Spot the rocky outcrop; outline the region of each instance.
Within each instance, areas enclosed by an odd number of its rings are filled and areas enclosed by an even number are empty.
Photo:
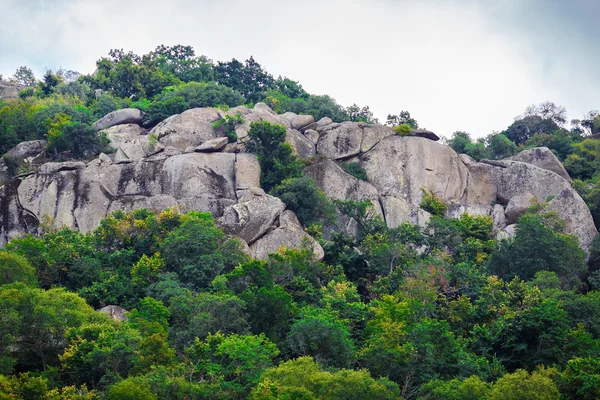
[[[307,247],[313,251],[316,259],[321,260],[324,258],[324,251],[317,241],[305,233],[296,216],[291,210],[285,210],[280,218],[280,226],[260,238],[250,245],[250,249],[252,256],[258,259],[266,259],[269,254],[282,249]]]
[[[562,164],[550,149],[546,147],[540,147],[522,151],[514,156],[507,158],[507,160],[513,160],[532,164],[540,168],[554,172],[568,181],[571,182],[571,178]]]
[[[260,186],[260,167],[255,155],[244,152],[251,122],[266,121],[282,125],[287,129],[287,141],[301,158],[308,159],[305,172],[330,199],[368,201],[373,205],[372,212],[382,218],[390,228],[405,222],[426,225],[431,216],[420,207],[424,189],[433,192],[449,205],[448,216],[457,217],[465,213],[491,216],[498,237],[511,237],[515,232],[515,223],[532,201],[544,202],[565,221],[566,231],[577,236],[583,248],[587,249],[597,232],[588,208],[571,186],[559,162],[549,150],[543,148],[528,150],[506,160],[477,162],[466,155],[458,155],[449,147],[424,137],[399,136],[389,127],[353,122],[337,123],[326,117],[316,122],[311,117],[287,113],[279,116],[264,104],[258,102],[253,109],[241,106],[225,111],[213,108],[193,109],[167,119],[148,132],[136,123],[120,124],[103,129],[115,151],[85,163],[80,161],[43,163],[17,179],[0,181],[0,245],[24,232],[34,232],[43,217],[50,216],[56,225],[66,225],[87,232],[97,227],[101,219],[116,210],[132,210],[141,207],[159,211],[169,207],[212,212],[219,225],[229,234],[238,236],[248,244],[248,251],[257,258],[263,258],[283,247],[310,246],[318,259],[323,257],[323,250],[302,228],[294,214],[279,199],[264,193]],[[227,116],[241,115],[243,122],[235,127],[237,143],[229,143],[223,128],[213,126],[214,122]],[[351,176],[340,167],[339,162],[355,162],[366,171],[367,182]],[[346,216],[340,216],[338,225],[332,228],[356,234],[357,222]],[[42,145],[23,144],[13,152],[32,158]]]
[[[165,146],[170,146],[183,151],[189,146],[196,147],[207,141],[223,135],[218,134],[213,128],[212,124],[222,118],[224,114],[221,110],[213,108],[198,108],[185,111],[181,114],[173,115],[160,123],[150,131],[150,135],[155,135],[160,143]]]
[[[34,140],[20,143],[13,148],[7,152],[7,156],[15,158],[20,160],[24,159],[28,157],[34,157],[43,152],[47,144],[47,140]]]
[[[7,82],[0,79],[0,99],[4,99],[17,98],[19,97],[19,91],[29,88],[27,86],[15,83]]]
[[[125,309],[119,306],[114,305],[110,305],[102,308],[96,311],[98,312],[106,314],[112,319],[116,321],[121,322],[125,321],[128,319],[127,314],[129,312]]]
[[[422,129],[414,129],[409,132],[409,136],[421,137],[424,138],[435,141],[439,141],[440,138],[434,133],[428,130]]]
[[[128,124],[142,124],[144,115],[141,110],[132,108],[124,108],[112,112],[92,124],[93,127],[99,130],[106,129],[117,125]]]

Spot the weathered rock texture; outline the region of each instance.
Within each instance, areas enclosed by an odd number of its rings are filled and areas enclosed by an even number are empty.
[[[97,227],[101,219],[114,211],[141,208],[159,210],[176,206],[184,210],[210,211],[227,234],[240,236],[249,246],[248,251],[256,257],[263,258],[283,247],[310,246],[317,257],[323,258],[323,251],[317,242],[305,233],[294,214],[279,199],[264,193],[260,186],[260,166],[255,156],[244,152],[251,121],[266,121],[283,125],[287,130],[287,141],[301,158],[310,159],[305,172],[330,199],[366,201],[373,203],[373,211],[392,228],[406,221],[424,226],[431,216],[420,208],[424,189],[431,191],[449,203],[448,216],[457,217],[464,213],[490,215],[494,221],[494,232],[503,237],[514,235],[514,223],[532,201],[546,202],[565,222],[567,231],[577,235],[583,248],[587,249],[597,232],[587,206],[570,185],[567,174],[551,152],[544,148],[528,150],[507,160],[476,162],[468,156],[456,154],[451,148],[424,137],[398,136],[390,127],[351,122],[336,123],[327,117],[315,122],[312,117],[288,113],[279,116],[261,102],[252,109],[237,107],[226,112],[213,108],[193,109],[167,119],[148,132],[131,119],[121,118],[121,123],[108,127],[112,122],[102,124],[114,150],[112,154],[103,154],[86,164],[80,161],[42,164],[29,175],[6,181],[0,188],[0,246],[11,238],[27,232],[35,232],[42,218],[49,215],[57,225],[66,225],[87,232]],[[238,143],[227,144],[225,132],[212,124],[225,116],[239,114],[245,122],[235,127]],[[363,181],[349,175],[337,163],[355,161],[366,170],[368,181]],[[336,228],[351,233],[356,230],[356,221],[343,216]],[[32,156],[42,144],[37,147],[28,145],[14,151]]]

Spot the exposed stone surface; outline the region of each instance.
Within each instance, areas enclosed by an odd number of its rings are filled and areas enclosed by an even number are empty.
[[[49,215],[57,225],[64,225],[88,232],[98,226],[100,220],[115,210],[129,211],[141,207],[159,211],[169,207],[212,212],[219,223],[228,233],[238,235],[249,247],[248,251],[261,259],[283,247],[296,247],[309,243],[318,258],[323,258],[323,250],[301,227],[295,215],[277,198],[267,195],[260,186],[260,166],[255,155],[245,153],[248,129],[253,121],[265,121],[286,126],[287,140],[302,159],[318,155],[304,171],[329,198],[340,200],[367,200],[373,204],[373,212],[382,217],[390,228],[407,221],[424,227],[432,216],[420,208],[423,188],[433,192],[449,205],[448,216],[457,217],[465,213],[491,216],[499,237],[514,237],[516,221],[533,197],[545,203],[565,221],[566,231],[577,235],[583,248],[587,250],[597,232],[588,208],[571,186],[553,154],[545,148],[528,150],[506,160],[477,162],[467,155],[457,155],[451,148],[422,137],[400,137],[389,127],[352,122],[335,123],[327,117],[316,122],[310,117],[287,113],[279,116],[264,104],[258,102],[252,110],[241,105],[226,112],[212,108],[188,110],[165,120],[149,132],[136,124],[118,124],[105,129],[115,153],[102,155],[86,164],[80,161],[48,162],[35,154],[43,144],[23,144],[11,151],[21,154],[35,164],[29,175],[9,180],[5,166],[0,165],[0,247],[9,239],[25,232],[35,232],[42,218]],[[239,115],[245,120],[235,128],[239,142],[228,144],[223,128],[213,129],[212,124],[226,115]],[[348,174],[335,162],[356,162],[366,170],[368,183]],[[357,222],[346,216],[340,216],[338,224],[327,228],[356,234]],[[157,136],[158,143],[149,143],[152,134]]]
[[[314,143],[300,132],[294,129],[288,129],[286,136],[286,143],[290,144],[293,149],[298,156],[303,159],[310,158],[316,154],[315,147]]]
[[[532,194],[527,192],[512,197],[509,201],[506,207],[505,212],[506,223],[511,224],[516,223],[519,217],[530,207],[536,202],[536,198]]]
[[[250,245],[251,254],[258,259],[266,259],[270,253],[276,253],[278,250],[288,248],[299,248],[305,246],[311,248],[316,258],[321,261],[324,257],[324,251],[317,241],[304,232],[293,211],[286,210],[282,215],[280,219],[281,223],[279,227],[271,231]]]
[[[304,134],[312,143],[316,145],[320,136],[320,134],[315,130],[310,129],[305,131]]]
[[[19,84],[7,82],[0,79],[0,99],[19,98],[19,91],[27,89],[27,86]]]
[[[328,198],[335,200],[354,200],[356,201],[367,200],[371,201],[377,214],[383,218],[383,213],[379,201],[379,195],[377,189],[369,183],[356,178],[348,174],[338,165],[333,161],[325,158],[321,158],[305,168],[305,174],[313,179],[316,186],[326,194]]]
[[[174,115],[164,120],[151,130],[149,134],[154,134],[164,146],[171,146],[183,151],[189,146],[195,147],[208,140],[221,136],[213,128],[212,124],[222,118],[222,112],[215,108],[196,108],[187,110],[180,114]]]
[[[238,203],[226,208],[223,215],[218,222],[226,233],[238,236],[244,240],[250,245],[266,233],[275,228],[274,222],[285,209],[285,204],[278,198],[269,195],[255,196],[252,200]]]
[[[127,124],[142,124],[144,115],[141,110],[132,108],[125,108],[118,110],[114,111],[108,114],[99,120],[93,123],[92,126],[97,129],[100,130],[106,129],[116,125]]]
[[[546,147],[539,147],[523,151],[514,156],[507,158],[507,160],[511,160],[523,162],[535,165],[543,169],[554,172],[568,181],[571,182],[571,178],[562,164],[550,149]]]
[[[195,152],[214,152],[222,150],[226,146],[228,142],[228,137],[219,137],[221,138],[210,139],[203,143],[199,146],[195,148]]]
[[[505,240],[514,238],[516,235],[517,224],[512,224],[508,225],[497,233],[497,239],[501,240]]]
[[[335,128],[326,132],[320,136],[317,146],[317,152],[328,158],[335,159],[345,159],[359,154],[360,152],[363,132],[357,123],[349,122],[344,122]]]
[[[44,151],[47,144],[47,140],[34,140],[20,143],[13,148],[8,151],[7,155],[14,158],[22,160],[22,159],[35,156]]]
[[[411,136],[420,137],[435,141],[439,141],[440,138],[434,133],[430,131],[423,129],[414,129],[409,132],[410,137]]]
[[[422,188],[429,190],[446,200],[464,204],[468,204],[467,182],[469,173],[467,168],[451,148],[422,138],[412,137],[403,137],[395,135],[381,140],[372,150],[361,156],[361,162],[367,173],[369,180],[378,190],[388,226],[393,227],[404,221],[419,223],[419,213],[422,196]]]
[[[294,129],[299,130],[306,127],[314,122],[314,117],[311,115],[297,115],[291,122],[291,128]]]
[[[121,322],[126,321],[128,318],[126,314],[129,312],[125,309],[119,306],[114,305],[110,305],[97,310],[98,312],[107,314],[109,317],[116,321]]]

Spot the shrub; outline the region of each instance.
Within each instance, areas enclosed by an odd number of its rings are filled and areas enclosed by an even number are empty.
[[[19,166],[19,160],[17,157],[8,155],[9,154],[5,154],[3,157],[4,163],[7,169],[9,177],[13,177],[18,174]]]
[[[222,118],[212,124],[213,129],[218,129],[222,127],[228,138],[228,143],[233,143],[237,141],[237,135],[235,131],[236,126],[244,123],[243,117],[238,113],[234,116],[226,115]]]
[[[5,251],[0,251],[0,285],[10,284],[17,282],[22,282],[26,284],[35,286],[36,278],[35,270],[29,263],[25,257]]]
[[[358,162],[353,162],[351,163],[342,163],[341,165],[345,172],[355,177],[364,181],[368,181],[368,177],[365,169],[360,166]]]
[[[274,187],[270,192],[273,196],[279,197],[287,206],[287,208],[295,212],[301,223],[305,226],[316,224],[320,225],[334,222],[335,218],[335,210],[333,205],[327,198],[315,185],[312,179],[307,177],[300,177],[298,178],[291,178],[283,180],[280,184]]]
[[[286,131],[285,127],[267,122],[253,122],[250,127],[248,134],[250,138],[247,145],[248,151],[256,153],[261,167],[261,185],[267,192],[287,179],[292,178],[297,178],[302,176],[302,164],[294,154],[292,148],[284,142],[286,135]]]
[[[423,195],[421,204],[420,205],[422,209],[436,216],[443,217],[445,214],[448,208],[445,202],[433,192],[429,190],[422,188],[421,190]]]
[[[399,125],[398,125],[393,128],[396,133],[401,136],[408,136],[412,128],[411,127],[409,124],[401,124]]]

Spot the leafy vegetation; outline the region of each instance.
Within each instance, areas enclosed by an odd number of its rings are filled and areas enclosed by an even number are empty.
[[[325,251],[324,261],[317,260],[310,249],[281,249],[264,261],[250,259],[241,242],[222,233],[209,213],[141,210],[114,213],[87,235],[46,221],[38,236],[28,235],[10,241],[0,255],[0,397],[56,399],[286,399],[401,399],[591,399],[600,396],[600,239],[596,237],[587,259],[574,236],[565,234],[562,222],[542,207],[533,207],[519,218],[514,239],[494,240],[492,218],[465,214],[455,219],[446,218],[447,205],[433,193],[424,190],[422,208],[432,216],[424,227],[404,223],[390,229],[375,213],[370,202],[338,201],[332,204],[303,173],[303,165],[285,141],[286,128],[266,122],[252,122],[246,148],[259,156],[264,190],[281,198],[309,231],[316,233]],[[95,119],[124,106],[145,110],[148,126],[193,107],[230,107],[264,101],[278,112],[292,111],[342,121],[376,122],[368,106],[343,108],[330,97],[309,95],[299,83],[287,78],[274,78],[253,59],[214,63],[188,46],[162,46],[143,56],[116,50],[98,61],[96,75],[79,77],[68,71],[48,71],[38,83],[27,68],[20,68],[12,79],[29,87],[19,98],[0,102],[0,152],[5,152],[21,141],[47,138],[49,155],[84,158],[100,152],[107,141],[90,126]],[[600,116],[592,112],[566,130],[565,110],[549,102],[531,107],[504,131],[473,142],[467,132],[456,132],[448,144],[474,158],[503,158],[528,147],[547,146],[562,160],[598,221]],[[407,111],[386,118],[399,134],[419,126]],[[356,220],[356,235],[327,231],[341,213]],[[94,310],[116,304],[129,310],[125,321],[116,321]],[[235,142],[235,126],[244,122],[239,114],[215,122]],[[366,179],[366,172],[356,163],[342,163],[343,168],[358,179]],[[18,160],[3,157],[13,176],[19,169]]]
[[[70,392],[82,398],[267,398],[298,395],[307,398],[483,398],[593,398],[600,347],[600,297],[597,291],[582,291],[590,274],[575,239],[561,232],[561,222],[538,206],[520,218],[515,239],[501,242],[493,241],[491,218],[464,214],[458,219],[447,219],[438,213],[424,229],[405,223],[391,230],[369,212],[368,203],[340,202],[337,210],[355,217],[361,228],[356,238],[337,233],[322,242],[327,255],[323,262],[314,259],[311,249],[283,250],[264,261],[250,260],[236,240],[227,238],[206,213],[138,210],[130,213],[116,212],[90,234],[48,226],[40,237],[28,236],[12,240],[0,254],[0,303],[1,321],[0,390],[4,395],[65,398]],[[130,309],[127,321],[117,322],[92,309],[115,303]],[[283,196],[311,183],[306,177],[285,179],[279,189]],[[550,252],[542,257],[538,250],[541,241]],[[305,222],[324,217],[307,214]],[[303,215],[303,204],[299,200],[297,213]],[[303,189],[296,195],[304,201]]]

